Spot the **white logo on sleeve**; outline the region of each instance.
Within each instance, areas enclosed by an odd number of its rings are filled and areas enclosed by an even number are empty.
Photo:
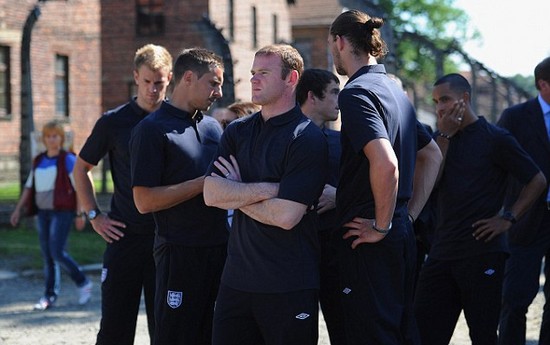
[[[310,315],[310,314],[305,313],[301,313],[297,315],[294,317],[301,320],[307,319]]]
[[[346,287],[347,288],[344,288],[342,292],[347,295],[347,294],[351,293],[352,290],[351,289]]]
[[[167,297],[167,303],[171,308],[175,309],[179,307],[181,305],[183,293],[179,291],[174,291],[168,290]]]

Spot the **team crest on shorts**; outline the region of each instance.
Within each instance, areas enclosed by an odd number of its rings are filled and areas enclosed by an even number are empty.
[[[167,299],[167,303],[171,308],[175,309],[179,307],[181,305],[182,301],[183,293],[180,291],[174,291],[168,290]]]

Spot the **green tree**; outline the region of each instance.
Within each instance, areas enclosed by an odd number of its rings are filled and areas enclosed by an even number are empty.
[[[536,88],[535,83],[535,79],[533,75],[529,76],[525,76],[518,74],[509,79],[511,79],[516,85],[517,85],[522,88],[526,91],[532,96],[534,97],[538,94],[538,90]]]
[[[460,47],[460,42],[479,39],[480,35],[476,29],[472,29],[469,24],[469,17],[465,11],[454,6],[455,0],[379,0],[378,5],[383,8],[395,34],[395,47],[396,67],[399,75],[409,81],[424,82],[433,82],[437,74],[436,57],[434,53],[434,48],[446,53],[451,52],[453,47]],[[443,59],[444,72],[459,71],[459,62],[449,56]]]

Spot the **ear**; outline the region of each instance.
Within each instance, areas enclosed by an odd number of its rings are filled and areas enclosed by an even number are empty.
[[[294,70],[291,70],[288,77],[289,79],[289,83],[295,87],[296,86],[298,82],[300,77],[298,71]]]
[[[471,97],[470,93],[466,92],[463,93],[463,98],[466,104],[470,104],[471,102]]]
[[[171,71],[168,76],[168,83],[170,83],[173,76],[173,74]]]
[[[342,51],[347,43],[346,39],[343,36],[337,35],[335,37],[335,43],[338,50],[338,51]]]
[[[541,79],[537,81],[537,83],[538,89],[542,91],[543,90],[550,88],[550,83],[545,80]]]
[[[188,84],[192,83],[194,79],[196,79],[195,73],[192,72],[194,71],[188,70],[186,71],[185,71],[182,77],[182,81],[183,81],[187,84]]]
[[[133,72],[134,81],[136,85],[138,85],[139,73],[138,71],[134,69]]]
[[[316,98],[313,92],[312,91],[308,91],[307,98],[309,100],[313,103],[315,103]]]

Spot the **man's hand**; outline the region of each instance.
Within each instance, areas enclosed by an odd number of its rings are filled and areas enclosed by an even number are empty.
[[[497,215],[491,218],[479,220],[472,225],[475,229],[472,235],[474,236],[476,240],[481,240],[485,239],[485,242],[489,242],[497,236],[503,233],[509,229],[512,225],[511,221],[506,220],[501,217]]]
[[[241,182],[240,168],[234,156],[230,155],[230,162],[225,159],[225,158],[220,156],[214,163],[214,164],[219,171],[225,175],[221,176],[213,172],[210,176],[223,177],[234,181]]]
[[[440,132],[451,137],[455,135],[461,127],[465,110],[465,104],[463,100],[459,100],[461,101],[456,101],[453,107],[450,111],[445,113],[437,118],[437,127]]]
[[[320,196],[317,209],[317,213],[320,214],[335,208],[336,206],[335,202],[336,198],[336,191],[337,189],[335,187],[328,184],[325,184],[324,189],[321,196]]]
[[[121,228],[126,228],[126,225],[123,223],[109,218],[107,214],[102,213],[90,222],[93,228],[106,242],[111,243],[113,242],[113,240],[117,241],[124,236],[123,232],[118,229]]]
[[[380,241],[384,239],[385,235],[380,233],[373,229],[374,219],[367,219],[356,217],[350,222],[343,225],[346,227],[351,229],[344,234],[343,238],[346,239],[355,236],[359,237],[352,242],[352,249],[355,249],[359,244],[366,243],[375,243]]]

